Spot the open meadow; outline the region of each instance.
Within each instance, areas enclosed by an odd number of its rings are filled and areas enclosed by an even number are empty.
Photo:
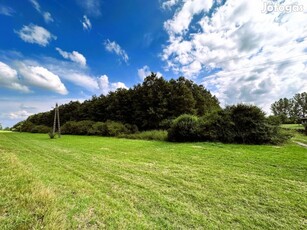
[[[179,144],[155,141],[132,140],[113,138],[81,136],[64,136],[60,139],[49,139],[46,134],[35,134],[0,132],[0,229],[85,229],[156,229],[160,228],[177,229],[197,228],[202,229],[307,229],[307,149],[293,142],[280,146],[265,145],[261,146],[208,143],[189,143]],[[299,136],[295,138],[307,142],[307,137]]]

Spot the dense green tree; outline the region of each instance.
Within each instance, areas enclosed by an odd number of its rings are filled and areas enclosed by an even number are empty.
[[[138,84],[130,89],[118,89],[114,92],[110,92],[108,95],[94,96],[92,98],[81,103],[77,101],[72,101],[66,104],[59,106],[61,124],[65,124],[69,121],[75,121],[90,120],[96,122],[105,122],[109,120],[120,122],[124,124],[136,125],[141,130],[146,130],[164,128],[170,126],[171,120],[183,114],[188,114],[202,116],[208,112],[216,110],[220,108],[218,100],[207,90],[202,85],[198,85],[193,82],[182,77],[176,80],[172,79],[168,81],[161,77],[158,77],[155,73],[151,73],[148,77],[146,77],[142,84]],[[44,125],[51,127],[53,123],[54,110],[30,116],[27,120],[31,122],[35,125]]]
[[[282,98],[275,102],[271,105],[271,109],[274,115],[278,116],[282,119],[282,123],[290,123],[299,122],[300,118],[302,117],[306,117],[307,115],[307,94],[305,91],[304,93],[300,93],[296,94],[290,99],[286,98]]]

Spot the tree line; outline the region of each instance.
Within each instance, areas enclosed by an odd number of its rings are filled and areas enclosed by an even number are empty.
[[[306,117],[307,115],[307,92],[295,94],[292,98],[281,98],[277,101],[272,104],[271,107],[272,112],[275,116],[279,116],[281,120],[281,123],[299,123],[301,118]]]
[[[81,103],[77,101],[72,101],[59,107],[61,123],[64,124],[70,121],[79,121],[88,120],[96,122],[105,122],[109,120],[120,122],[126,124],[135,125],[140,130],[166,129],[170,127],[171,121],[175,118],[183,114],[190,114],[198,116],[202,116],[209,113],[220,109],[219,102],[217,98],[201,85],[199,85],[190,80],[181,77],[176,80],[166,80],[153,73],[146,78],[142,84],[138,84],[129,89],[118,89],[114,92],[111,92],[107,95],[93,96],[92,98]],[[52,109],[51,111],[37,114],[31,116],[25,121],[38,125],[42,125],[52,127],[54,112]]]

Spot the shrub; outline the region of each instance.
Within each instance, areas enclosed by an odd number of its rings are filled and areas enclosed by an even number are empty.
[[[49,135],[50,139],[54,139],[56,136],[56,134],[51,131],[47,134]]]
[[[77,122],[73,121],[69,121],[65,123],[61,128],[61,132],[64,134],[74,134],[76,129],[78,125]]]
[[[121,134],[128,134],[129,132],[129,131],[125,125],[119,122],[112,121],[108,121],[104,123],[104,127],[106,131],[106,136],[117,136]]]
[[[282,117],[280,116],[274,116],[272,115],[268,117],[267,120],[268,124],[277,126],[282,124]]]
[[[92,127],[94,123],[93,121],[85,120],[84,121],[74,122],[76,121],[71,121],[67,122],[63,125],[61,130],[63,134],[67,134],[82,135],[87,135],[89,131]]]
[[[167,138],[167,131],[163,130],[153,130],[149,131],[145,131],[137,133],[131,134],[122,134],[118,136],[122,138],[132,139],[149,140],[165,141]]]
[[[22,123],[20,129],[21,132],[31,132],[34,127],[34,124],[33,123],[29,121],[26,121]]]
[[[46,133],[50,132],[51,128],[44,125],[36,125],[38,126],[34,126],[31,131],[33,133]]]
[[[95,123],[94,123],[90,129],[88,131],[88,135],[94,135],[105,136],[106,134],[106,127],[104,123],[102,122],[97,122]]]
[[[170,141],[181,142],[194,141],[198,141],[200,132],[199,127],[199,121],[197,117],[196,116],[184,114],[175,119],[171,127],[168,131],[168,140]]]
[[[267,135],[268,130],[265,124],[266,119],[265,118],[265,113],[261,109],[257,107],[252,105],[240,104],[228,107],[225,110],[229,112],[231,119],[234,124],[235,128],[235,143],[245,143],[250,144],[248,143],[260,144],[266,142],[268,138]]]
[[[74,134],[81,135],[87,135],[89,131],[92,127],[95,122],[88,120],[83,120],[85,121],[81,121],[77,122],[77,126]]]
[[[292,136],[281,131],[281,130],[278,126],[269,124],[264,112],[258,107],[251,105],[237,104],[239,105],[229,106],[224,109],[207,115],[199,119],[190,115],[183,115],[174,120],[174,122],[168,133],[168,140],[180,142],[185,141],[218,141],[226,143],[259,144],[265,144],[269,143],[274,144],[279,144],[284,142]]]
[[[234,129],[235,128],[234,124],[231,119],[230,113],[224,110],[220,110],[222,111],[216,111],[201,118],[200,127],[200,135],[202,140],[205,141],[219,141],[225,143],[233,143],[235,138],[235,134]]]

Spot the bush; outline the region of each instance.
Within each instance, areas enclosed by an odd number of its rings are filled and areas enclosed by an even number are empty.
[[[198,141],[200,136],[199,137],[200,132],[199,127],[199,121],[197,117],[196,116],[184,114],[175,119],[171,127],[168,131],[168,139],[169,141],[182,142],[194,141]]]
[[[167,140],[167,131],[163,130],[153,130],[149,131],[145,131],[137,133],[131,134],[122,134],[118,136],[121,138],[133,139],[148,140],[152,140],[163,141]]]
[[[47,134],[49,135],[50,139],[54,139],[56,136],[56,134],[51,131]]]
[[[217,141],[225,143],[233,143],[235,138],[235,134],[234,130],[235,128],[234,124],[231,119],[231,117],[228,111],[222,110],[220,111],[216,111],[201,118],[200,127],[200,135],[202,140],[205,141]]]
[[[231,119],[234,124],[235,128],[235,143],[254,144],[259,144],[268,143],[270,140],[270,129],[266,122],[265,113],[259,108],[257,106],[241,104],[228,107],[224,110],[229,111]]]
[[[190,141],[217,141],[225,143],[254,144],[279,144],[284,142],[290,138],[291,136],[281,131],[279,127],[275,125],[270,125],[267,118],[265,118],[265,113],[258,107],[251,105],[237,104],[239,105],[229,106],[224,109],[207,115],[199,119],[190,115],[183,115],[174,120],[174,122],[168,134],[168,140],[177,142]]]
[[[67,134],[82,135],[87,135],[89,131],[92,127],[94,123],[93,121],[85,120],[84,121],[74,122],[76,121],[71,121],[67,122],[63,125],[61,130],[63,134]]]
[[[90,129],[89,128],[88,135],[92,135],[105,136],[107,132],[106,133],[106,128],[104,123],[102,122],[98,122],[94,123]]]
[[[63,134],[74,134],[76,129],[78,125],[78,123],[74,121],[69,121],[65,123],[61,128],[62,135]]]
[[[104,127],[106,131],[106,136],[117,136],[121,134],[129,134],[130,132],[127,127],[123,124],[119,122],[112,121],[108,121],[104,123]]]
[[[51,128],[44,125],[36,125],[38,126],[34,126],[31,131],[33,133],[46,133],[50,132]]]
[[[83,120],[85,121],[81,121],[77,122],[77,126],[74,134],[81,135],[86,135],[88,134],[90,129],[91,129],[95,122],[88,120]]]
[[[268,124],[277,126],[281,125],[283,120],[281,116],[274,116],[272,115],[268,117],[267,120]]]
[[[25,121],[21,124],[20,131],[23,132],[31,132],[35,125],[31,122],[29,121]]]

